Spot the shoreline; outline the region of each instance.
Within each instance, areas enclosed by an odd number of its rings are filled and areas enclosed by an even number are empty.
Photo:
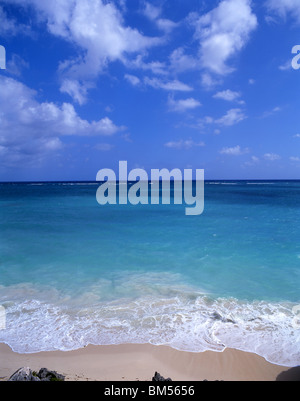
[[[299,368],[290,368],[269,363],[264,358],[254,354],[232,349],[226,349],[222,352],[207,351],[202,353],[192,353],[180,351],[164,346],[130,344],[103,346],[90,345],[82,349],[71,351],[59,351],[43,352],[32,354],[20,354],[13,352],[7,344],[0,344],[0,381],[5,381],[18,369],[22,367],[30,367],[33,371],[44,367],[62,374],[66,376],[66,381],[101,381],[105,382],[120,381],[151,381],[156,371],[165,377],[169,377],[174,381],[201,381],[206,380],[213,381],[217,380],[232,381],[268,381],[300,379]]]

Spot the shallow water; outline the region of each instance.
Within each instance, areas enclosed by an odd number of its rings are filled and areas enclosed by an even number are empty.
[[[22,353],[56,349],[67,350],[79,348],[87,344],[154,343],[167,344],[178,349],[197,352],[209,349],[220,351],[227,347],[255,352],[272,362],[289,366],[300,365],[300,327],[295,308],[300,302],[300,182],[292,181],[261,182],[249,181],[218,182],[205,183],[205,212],[200,216],[185,216],[183,205],[131,206],[99,206],[96,201],[97,183],[46,183],[0,184],[0,303],[6,309],[6,329],[0,331],[0,341],[9,344],[14,350]]]

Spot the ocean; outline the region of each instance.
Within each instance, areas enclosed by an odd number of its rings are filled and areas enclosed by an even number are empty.
[[[210,350],[221,352],[227,347],[257,353],[273,363],[291,367],[300,365],[300,181],[206,181],[205,186],[205,209],[201,216],[185,216],[183,205],[114,205],[100,206],[95,199],[99,183],[0,183],[0,305],[5,309],[5,325],[0,326],[0,342],[8,344],[14,351],[21,353],[58,350],[74,350],[90,344],[101,345],[130,343],[166,345],[182,351],[199,352]]]

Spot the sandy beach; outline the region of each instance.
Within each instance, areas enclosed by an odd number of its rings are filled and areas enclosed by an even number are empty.
[[[299,372],[298,368],[291,369],[269,363],[263,358],[257,355],[230,349],[226,349],[223,353],[212,352],[196,353],[181,352],[165,346],[139,345],[90,346],[76,351],[64,352],[59,351],[51,352],[44,352],[33,354],[15,354],[6,344],[0,344],[0,380],[7,380],[19,367],[29,367],[34,370],[38,370],[43,367],[57,371],[66,376],[66,381],[150,381],[156,371],[165,377],[169,377],[174,381],[200,381],[207,380],[212,381],[216,380],[233,381],[263,381],[292,380],[299,379]]]

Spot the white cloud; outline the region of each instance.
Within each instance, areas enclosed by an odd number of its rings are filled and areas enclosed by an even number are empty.
[[[196,38],[200,40],[200,57],[202,66],[217,74],[224,75],[233,71],[233,68],[227,65],[229,59],[241,51],[248,41],[251,33],[255,30],[258,24],[257,19],[251,8],[251,0],[222,0],[215,9],[195,20],[194,17],[194,23],[196,27]]]
[[[75,75],[88,74],[97,75],[105,66],[107,62],[124,59],[126,53],[135,53],[159,43],[158,39],[145,37],[135,29],[125,26],[121,15],[113,3],[105,3],[100,0],[89,0],[89,2],[84,2],[76,0],[74,8],[69,10],[70,14],[70,20],[67,26],[69,29],[67,35],[62,35],[67,39],[74,41],[83,49],[86,51],[86,55],[79,66],[72,65],[71,70]],[[55,25],[60,27],[60,23],[56,18]]]
[[[40,19],[45,22],[50,33],[74,44],[79,47],[78,56],[70,60],[66,60],[60,64],[59,70],[62,75],[63,79],[68,79],[73,81],[88,80],[93,80],[103,71],[109,62],[118,61],[125,62],[128,56],[145,50],[162,42],[160,38],[149,37],[145,36],[136,29],[126,26],[120,11],[113,2],[108,2],[101,0],[91,0],[87,1],[77,0],[57,0],[51,1],[29,0],[4,0],[8,2],[13,2],[23,6],[32,5],[37,12]],[[66,92],[74,95],[76,100],[82,101],[82,92],[78,96],[78,91],[74,88]],[[63,83],[62,90],[66,87]]]
[[[162,18],[158,19],[156,23],[159,29],[160,29],[166,33],[169,33],[177,27],[178,27],[178,23],[175,22],[168,19],[167,19]]]
[[[143,13],[147,18],[151,20],[155,20],[161,15],[162,11],[161,7],[157,7],[147,2],[146,1],[145,6],[143,12]]]
[[[292,137],[296,138],[300,138],[300,134],[296,134]]]
[[[190,70],[194,70],[198,68],[199,68],[199,61],[191,55],[187,55],[182,47],[179,47],[172,52],[169,58],[170,62],[170,66],[171,70],[176,72],[179,73]]]
[[[185,150],[189,150],[194,147],[204,147],[206,143],[202,142],[197,143],[190,139],[188,140],[183,140],[183,139],[176,142],[169,142],[165,144],[165,147],[172,148],[170,149]]]
[[[251,161],[248,161],[244,163],[244,166],[251,166],[249,167],[257,165],[260,161],[260,159],[258,157],[254,156],[252,156],[251,159]]]
[[[7,62],[6,67],[6,71],[8,74],[18,76],[18,77],[22,75],[22,72],[24,68],[28,69],[29,67],[29,63],[27,62],[18,55],[16,54],[12,54],[10,59]]]
[[[18,34],[29,35],[31,34],[31,30],[30,27],[23,24],[18,23],[16,20],[11,17],[9,18],[3,7],[3,6],[0,5],[0,35],[3,36],[14,36]]]
[[[210,116],[206,116],[203,118],[199,119],[196,128],[202,128],[206,125],[216,124],[222,126],[232,126],[241,122],[246,119],[247,119],[247,117],[243,110],[239,108],[235,108],[237,109],[231,109],[227,111],[227,113],[220,118],[216,119]],[[217,135],[218,135],[222,132],[218,128],[213,132]]]
[[[138,86],[141,82],[139,78],[135,76],[129,74],[125,74],[124,78],[132,85],[134,86]]]
[[[220,154],[223,154],[231,156],[239,156],[243,155],[250,152],[248,148],[244,149],[243,149],[238,145],[234,147],[227,147],[223,148],[220,152]]]
[[[264,155],[264,159],[268,161],[274,161],[282,159],[280,158],[282,157],[277,154],[273,153],[268,153]]]
[[[290,160],[293,162],[300,162],[300,157],[290,157]]]
[[[91,86],[92,85],[80,83],[78,80],[70,79],[64,79],[60,88],[60,92],[66,93],[72,97],[77,103],[81,105],[85,103],[86,103],[88,90]]]
[[[266,5],[269,11],[274,13],[280,17],[284,19],[286,19],[288,15],[291,15],[299,24],[300,22],[300,4],[299,0],[267,0]]]
[[[135,59],[128,60],[124,59],[123,61],[125,65],[127,68],[144,70],[145,71],[151,71],[153,74],[158,75],[168,75],[167,67],[165,63],[164,62],[156,61],[145,62],[144,59],[144,55],[142,54],[138,54]]]
[[[16,21],[12,19],[8,19],[7,15],[4,10],[2,6],[0,6],[0,35],[4,35],[3,36],[7,34],[12,35],[16,34],[17,30],[17,25]]]
[[[213,89],[213,88],[221,83],[220,80],[218,80],[212,77],[212,75],[208,73],[203,73],[201,79],[202,86],[206,89],[209,90]]]
[[[161,16],[162,12],[162,8],[160,7],[155,6],[147,2],[145,4],[145,9],[144,7],[143,13],[147,18],[156,23],[157,27],[163,31],[167,33],[171,32],[172,30],[178,26],[178,24],[168,19],[160,18],[159,17]]]
[[[218,124],[226,126],[231,126],[236,124],[246,119],[247,117],[241,109],[237,108],[238,109],[232,109],[227,112],[224,116],[217,120],[215,122]]]
[[[279,70],[283,71],[287,71],[292,70],[292,64],[291,60],[286,61],[284,64],[283,64],[278,67],[279,69]]]
[[[244,101],[240,100],[241,94],[242,93],[232,91],[230,90],[226,90],[224,91],[223,91],[216,93],[213,97],[217,99],[221,99],[226,101],[235,102],[235,101],[241,104],[244,104]]]
[[[264,112],[261,118],[267,118],[274,115],[274,114],[278,113],[282,111],[282,108],[278,106],[277,106],[272,109],[272,110]]]
[[[193,110],[203,105],[197,100],[193,98],[183,99],[178,100],[174,100],[174,98],[170,97],[169,96],[168,103],[169,108],[171,111],[180,112],[184,112],[188,110]]]
[[[104,143],[99,143],[93,147],[97,150],[104,152],[107,152],[113,149],[114,146],[112,144]]]
[[[124,78],[134,86],[138,86],[143,82],[144,85],[149,86],[155,89],[159,89],[164,90],[171,92],[190,92],[194,90],[192,87],[176,79],[172,80],[169,80],[165,78],[161,79],[161,78],[154,77],[150,78],[151,77],[145,77],[142,82],[141,79],[131,74],[125,74]],[[151,69],[153,73],[156,68],[160,71],[155,71],[160,74],[162,73],[161,68],[165,68],[165,66],[157,65],[161,63],[159,63],[155,66],[155,62],[147,64],[147,68],[145,65],[141,68],[146,69]],[[164,70],[164,75],[166,70]],[[141,62],[138,63],[141,65]],[[132,68],[132,62],[131,65]]]
[[[193,91],[193,88],[177,80],[169,81],[164,81],[157,78],[150,78],[146,77],[144,80],[145,84],[150,86],[156,89],[161,89],[169,91],[173,91],[188,92]]]
[[[33,160],[35,156],[42,157],[52,151],[60,150],[63,146],[61,139],[65,136],[110,136],[124,129],[115,125],[109,118],[105,117],[98,121],[89,122],[80,118],[71,104],[65,103],[58,105],[54,103],[48,102],[39,103],[36,99],[36,92],[20,82],[0,75],[0,142],[2,157],[2,162],[13,163],[15,162]]]

